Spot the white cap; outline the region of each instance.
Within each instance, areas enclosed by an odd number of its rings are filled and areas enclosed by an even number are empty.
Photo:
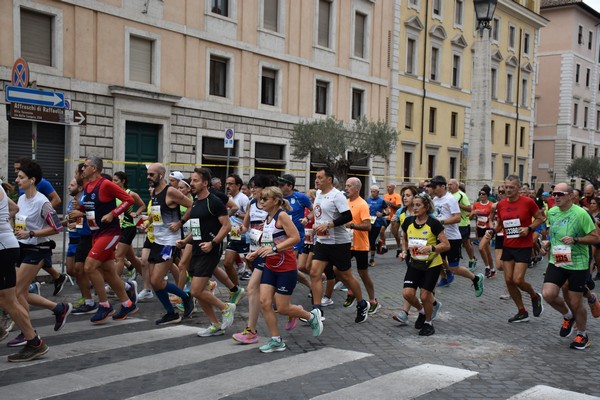
[[[373,190],[380,191],[380,189],[378,185],[372,185],[370,188],[370,190]]]
[[[184,179],[184,175],[179,171],[174,171],[170,173],[169,176],[178,180],[182,180]]]

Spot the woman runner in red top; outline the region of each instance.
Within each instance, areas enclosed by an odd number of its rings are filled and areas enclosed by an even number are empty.
[[[291,296],[296,285],[298,271],[293,246],[300,241],[300,236],[290,217],[285,211],[291,208],[288,201],[284,199],[282,191],[277,187],[266,187],[261,193],[259,200],[262,207],[268,214],[263,226],[261,241],[261,246],[246,257],[251,261],[257,257],[266,257],[265,267],[262,274],[260,288],[260,302],[263,315],[271,335],[271,340],[265,345],[259,348],[261,352],[266,353],[285,350],[286,346],[279,334],[277,323],[277,317],[272,307],[274,296],[277,304],[279,314],[308,320],[311,324],[313,336],[319,336],[323,328],[319,309],[314,309],[309,313],[300,306],[290,304]]]
[[[470,219],[476,218],[476,227],[477,237],[480,242],[479,249],[483,260],[485,264],[485,274],[486,278],[490,278],[495,277],[496,273],[491,252],[490,240],[481,241],[483,238],[487,230],[492,229],[492,221],[491,217],[493,204],[489,199],[490,189],[486,184],[479,192],[479,201],[474,202],[470,215]]]

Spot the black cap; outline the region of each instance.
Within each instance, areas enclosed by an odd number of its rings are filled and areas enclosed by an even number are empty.
[[[295,184],[295,180],[296,180],[294,176],[290,174],[285,174],[280,177],[277,178],[279,183],[288,184],[292,185],[294,188]]]
[[[446,180],[443,176],[439,175],[434,177],[430,180],[430,184],[432,187],[436,185],[447,185],[447,181]]]

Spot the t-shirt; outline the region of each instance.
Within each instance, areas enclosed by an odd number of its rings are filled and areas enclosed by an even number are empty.
[[[352,214],[352,223],[356,225],[360,224],[365,220],[370,220],[369,206],[363,198],[360,196],[353,200],[348,199],[348,204]],[[367,231],[352,229],[351,228],[352,244],[351,250],[362,251],[368,251],[370,248],[368,233]]]
[[[328,192],[324,194],[318,190],[314,205],[315,225],[331,222],[338,218],[344,212],[350,210],[345,196],[337,188],[333,188]],[[350,236],[343,224],[327,230],[316,236],[316,241],[322,244],[342,244],[350,242]]]
[[[422,226],[415,222],[416,216],[408,216],[401,225],[402,229],[406,236],[408,243],[408,252],[411,258],[428,262],[433,260],[429,266],[429,268],[435,267],[443,263],[442,257],[439,253],[419,254],[416,249],[423,246],[435,246],[437,243],[437,236],[444,230],[444,226],[436,219],[430,216]]]
[[[539,209],[534,200],[526,196],[520,196],[517,201],[511,202],[507,199],[503,199],[497,203],[496,214],[497,220],[502,222],[504,229],[504,239],[503,246],[509,248],[528,248],[533,246],[532,233],[530,229],[527,236],[523,237],[519,237],[518,230],[521,227],[526,227],[531,225],[533,217]]]
[[[401,198],[400,194],[397,193],[387,194],[388,193],[384,194],[384,199],[386,203],[395,205],[395,207],[389,206],[388,209],[388,215],[386,216],[386,220],[390,220],[391,216],[395,214],[396,210],[401,206]]]
[[[436,197],[433,199],[435,216],[438,220],[446,220],[454,214],[461,212],[458,202],[454,196],[449,191],[443,197]],[[449,240],[458,240],[462,238],[458,227],[458,223],[453,224],[444,224],[445,231],[446,235]]]
[[[385,219],[383,216],[377,217],[377,212],[384,213],[386,206],[385,201],[380,197],[374,198],[370,196],[365,199],[368,205],[371,218],[371,223],[374,228],[379,228],[385,225]]]
[[[235,195],[230,198],[237,204],[238,208],[238,212],[242,213],[246,213],[249,200],[245,194],[240,191]],[[240,217],[233,215],[230,219],[232,226],[238,225],[237,226],[241,225],[244,221]]]
[[[15,217],[15,232],[20,230],[29,231],[41,230],[51,226],[48,221],[52,222],[54,227],[57,232],[61,230],[62,226],[58,218],[54,209],[51,205],[47,197],[37,191],[33,198],[26,198],[26,194],[20,196],[17,203],[19,210]],[[35,236],[31,238],[19,239],[19,242],[23,244],[36,245],[49,241],[48,237],[39,237]]]
[[[300,221],[300,220],[304,218],[306,209],[310,208],[312,204],[309,197],[306,194],[298,192],[294,192],[289,196],[284,197],[289,203],[293,210],[287,211],[290,216],[300,235],[301,241],[302,242],[305,234],[304,227]]]
[[[210,193],[207,197],[200,200],[196,198],[191,208],[189,221],[192,234],[192,244],[193,246],[192,255],[199,255],[202,251],[198,245],[203,242],[209,242],[215,238],[222,226],[218,217],[227,215],[227,211],[224,205],[217,196]]]
[[[584,209],[576,205],[574,205],[565,211],[561,211],[559,207],[554,207],[548,211],[548,221],[550,225],[550,233],[551,249],[549,262],[559,267],[571,270],[587,270],[589,265],[589,245],[583,244],[578,244],[566,245],[559,240],[566,236],[577,238],[583,237],[594,231],[596,228],[592,218]]]
[[[452,194],[460,205],[466,206],[470,206],[471,204],[466,194],[460,190]],[[470,226],[469,211],[466,211],[461,209],[461,219],[459,223],[459,227],[463,227]]]
[[[474,214],[476,222],[476,227],[482,229],[491,228],[491,221],[490,216],[492,208],[494,203],[489,201],[485,204],[478,201],[473,204],[472,208],[473,212],[479,210],[479,212]]]

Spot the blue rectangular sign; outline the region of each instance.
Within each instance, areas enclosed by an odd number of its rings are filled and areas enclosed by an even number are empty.
[[[43,106],[61,108],[65,108],[65,98],[64,94],[60,92],[46,91],[41,90],[7,85],[6,88],[6,102],[15,102]]]

